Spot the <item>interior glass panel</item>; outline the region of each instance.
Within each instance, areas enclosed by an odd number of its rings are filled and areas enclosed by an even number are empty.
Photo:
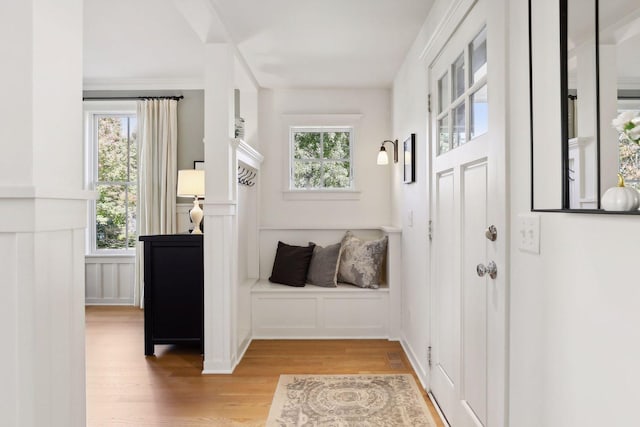
[[[597,161],[597,113],[596,38],[596,13],[595,0],[567,0],[567,92],[566,138],[568,158],[566,163],[567,171],[564,178],[568,180],[567,187],[569,191],[569,208],[574,209],[598,208]]]
[[[471,80],[471,84],[474,84],[487,75],[487,55],[486,32],[486,28],[483,28],[470,45],[471,58],[470,62]]]
[[[449,127],[448,120],[448,116],[445,116],[438,121],[438,155],[449,151],[450,149]]]
[[[618,171],[624,178],[626,186],[640,188],[639,143],[630,140],[627,134],[618,131],[613,125],[613,121],[623,112],[629,119],[640,116],[640,3],[636,0],[599,1],[599,25],[600,103],[601,137],[600,147],[601,161],[601,179],[603,192],[616,184],[616,175]]]
[[[442,113],[449,105],[450,101],[450,91],[449,86],[448,71],[438,82],[438,113]]]
[[[637,53],[640,42],[640,3],[636,0],[530,0],[530,49],[532,160],[532,210],[608,213],[601,209],[601,200],[604,193],[616,185],[618,172],[624,177],[626,186],[638,188],[640,182],[639,153],[639,142],[632,136],[630,141],[620,123],[612,123],[622,114],[629,114],[628,119],[640,120],[640,57]],[[635,211],[614,212],[620,214],[640,214]],[[548,23],[558,22],[557,26]]]
[[[485,134],[488,130],[488,99],[487,86],[486,84],[471,95],[471,103],[469,127],[470,140],[480,135]]]
[[[466,143],[466,137],[465,114],[465,103],[462,103],[453,109],[453,130],[452,147],[454,148]]]
[[[452,99],[454,100],[464,94],[466,88],[465,83],[465,67],[464,54],[461,54],[455,61],[452,65],[453,88],[453,95]]]

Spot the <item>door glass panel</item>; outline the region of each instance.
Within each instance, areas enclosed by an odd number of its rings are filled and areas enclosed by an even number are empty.
[[[471,60],[470,69],[471,67],[471,84],[475,83],[487,75],[487,57],[486,34],[486,28],[484,28],[470,44]]]
[[[450,92],[449,87],[448,72],[438,81],[438,113],[443,112],[445,108],[449,105],[450,101],[449,96]]]
[[[453,68],[452,74],[453,80],[453,99],[455,100],[464,93],[465,89],[465,79],[464,54],[461,54],[456,60],[453,64],[452,68]]]
[[[469,125],[470,135],[470,139],[472,139],[487,132],[488,128],[488,109],[487,86],[486,84],[471,95],[471,105]]]
[[[465,121],[465,105],[466,104],[462,103],[453,109],[453,135],[452,142],[453,148],[458,147],[466,142]]]
[[[438,120],[438,154],[444,153],[450,150],[449,135],[448,115]]]

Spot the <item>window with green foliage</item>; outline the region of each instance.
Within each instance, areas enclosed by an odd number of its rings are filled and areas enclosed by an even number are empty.
[[[292,156],[291,163],[290,188],[294,190],[341,189],[352,189],[352,149],[353,129],[349,127],[291,127],[290,132],[291,150]]]
[[[95,251],[108,250],[126,250],[135,248],[137,236],[136,229],[137,185],[138,159],[136,136],[137,121],[134,114],[93,114],[92,136],[93,168],[92,175],[94,187],[98,194],[93,211],[95,215],[95,226],[94,247]]]

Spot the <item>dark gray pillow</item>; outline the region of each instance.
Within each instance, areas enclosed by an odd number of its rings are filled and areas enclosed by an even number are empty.
[[[341,242],[325,247],[317,245],[315,246],[307,275],[307,283],[318,286],[329,287],[337,287],[337,277],[338,263],[340,254]]]
[[[311,244],[306,247],[288,245],[279,241],[272,271],[269,281],[286,285],[300,287],[305,286],[308,269],[315,245]]]
[[[339,282],[352,284],[364,288],[378,288],[381,282],[382,270],[382,265],[386,256],[388,237],[386,236],[377,240],[365,241],[355,236],[348,230],[342,240],[342,246],[337,280]]]

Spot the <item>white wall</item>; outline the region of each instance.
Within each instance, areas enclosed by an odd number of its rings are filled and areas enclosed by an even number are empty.
[[[513,0],[509,2],[510,27],[508,57],[508,80],[509,102],[506,126],[508,133],[510,244],[509,288],[510,294],[509,380],[508,393],[509,425],[515,427],[613,426],[635,425],[637,417],[636,408],[639,401],[640,365],[637,360],[640,353],[640,289],[636,265],[640,255],[640,223],[637,217],[573,214],[541,213],[541,254],[536,256],[517,249],[518,214],[530,211],[530,164],[527,0]],[[437,0],[415,45],[409,52],[394,82],[393,125],[395,136],[415,130],[418,135],[418,188],[401,184],[394,178],[394,221],[401,222],[403,229],[403,270],[407,272],[403,285],[403,330],[405,347],[418,355],[418,371],[424,372],[424,349],[429,341],[428,316],[428,250],[420,233],[428,216],[427,197],[427,157],[424,134],[427,114],[422,96],[426,91],[426,66],[417,58],[449,2]],[[408,227],[407,212],[414,211],[413,228]]]
[[[429,307],[430,303],[429,268],[430,247],[428,236],[430,186],[429,167],[429,144],[427,132],[428,106],[428,83],[427,64],[421,59],[421,55],[449,6],[449,1],[436,1],[419,34],[407,55],[403,64],[395,78],[393,89],[393,134],[403,140],[411,133],[416,133],[416,182],[412,184],[402,184],[402,172],[399,168],[392,178],[393,224],[402,227],[402,260],[403,282],[402,307],[402,339],[405,350],[409,353],[415,368],[424,383],[428,382],[427,351],[430,340],[430,324]]]
[[[261,90],[259,100],[260,151],[266,157],[261,170],[261,225],[269,227],[299,227],[318,226],[352,227],[357,225],[363,227],[373,227],[390,224],[390,192],[389,173],[399,165],[378,166],[375,161],[382,140],[395,138],[391,131],[390,121],[391,113],[391,92],[386,89],[360,89],[336,90]],[[362,114],[354,146],[354,172],[357,188],[360,192],[360,200],[328,200],[316,201],[284,200],[283,192],[288,171],[288,137],[286,129],[284,114]]]
[[[402,260],[403,282],[402,307],[402,338],[403,344],[423,382],[426,381],[427,348],[429,344],[429,293],[428,262],[429,258],[428,229],[429,212],[428,203],[429,196],[428,163],[429,156],[427,138],[427,96],[428,88],[426,68],[420,59],[420,52],[425,43],[423,30],[408,54],[402,67],[396,76],[393,93],[393,134],[399,136],[402,140],[411,133],[416,133],[416,182],[412,184],[402,184],[401,170],[392,176],[393,188],[393,224],[402,227]],[[410,226],[410,214],[414,223]]]
[[[640,354],[639,310],[640,290],[636,263],[640,257],[640,220],[636,217],[573,214],[541,214],[541,254],[536,256],[517,250],[517,214],[529,210],[530,179],[529,156],[528,62],[527,53],[527,0],[510,1],[510,100],[511,224],[513,230],[511,259],[510,414],[512,426],[573,426],[632,425],[637,423],[637,405],[640,400],[640,366],[637,359]]]

